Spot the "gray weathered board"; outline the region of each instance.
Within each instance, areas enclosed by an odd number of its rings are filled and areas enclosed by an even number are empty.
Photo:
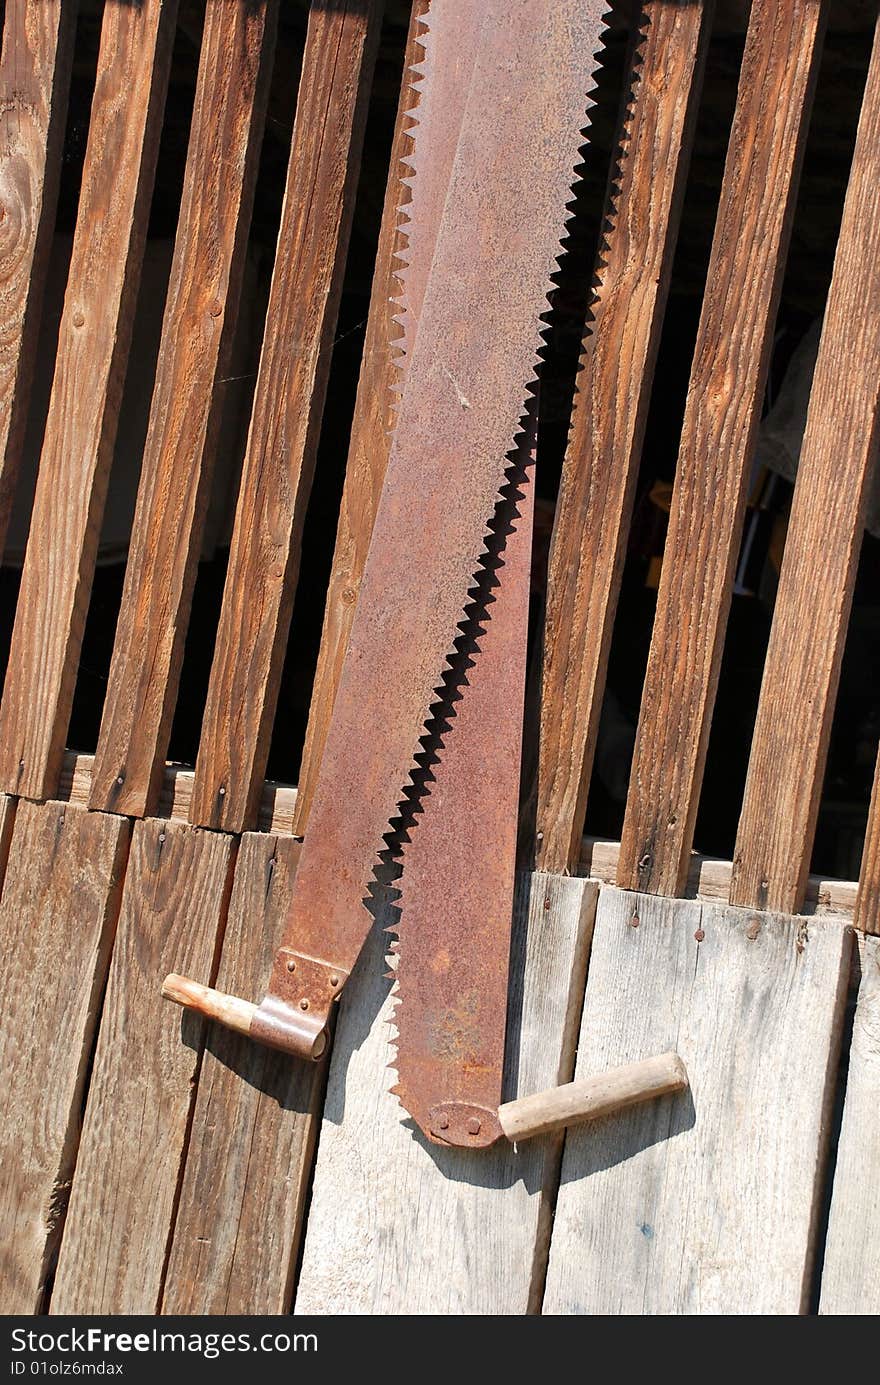
[[[822,1274],[819,1313],[830,1315],[877,1315],[880,1311],[880,1106],[880,938],[865,938],[862,943],[861,962],[862,973],[853,1027],[842,1126],[837,1149],[832,1201]]]
[[[548,1314],[798,1314],[806,1309],[831,1095],[835,1077],[852,935],[838,919],[797,918],[602,888],[597,915],[578,1051],[577,1077],[674,1047],[687,1065],[692,1090],[567,1134],[543,1309]]]
[[[520,1314],[537,1309],[546,1258],[551,1190],[558,1171],[560,1147],[557,1137],[475,1151],[444,1149],[425,1141],[388,1090],[392,1083],[391,999],[383,961],[389,939],[376,929],[344,996],[334,1046],[296,1307],[298,1313],[347,1314]],[[595,881],[535,874],[521,880],[516,903],[508,1055],[508,1095],[544,1089],[570,1077],[597,891]]]

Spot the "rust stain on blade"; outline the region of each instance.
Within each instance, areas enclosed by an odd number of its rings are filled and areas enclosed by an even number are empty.
[[[432,1141],[479,1146],[497,1137],[495,1113],[501,1099],[520,778],[533,515],[533,463],[520,469],[521,482],[499,510],[498,559],[485,599],[471,617],[471,637],[459,653],[459,699],[453,703],[430,775],[431,781],[403,852],[397,976],[397,1086],[392,1090]],[[458,1106],[483,1108],[484,1115],[469,1109],[466,1121],[453,1121]],[[444,1124],[438,1124],[437,1106],[446,1107]]]
[[[485,561],[488,526],[505,485],[510,456],[522,445],[524,401],[533,390],[548,292],[552,285],[601,42],[606,0],[560,0],[537,6],[530,0],[487,0],[477,8],[480,20],[439,222],[433,246],[385,481],[279,957],[270,980],[270,993],[311,1009],[330,1005],[331,977],[348,975],[372,923],[369,892],[386,834],[410,783],[420,739],[454,647],[466,604]],[[298,1001],[286,969],[291,954],[306,956],[315,987]],[[464,0],[440,0],[427,14],[429,35],[435,15],[457,13]],[[416,125],[412,166],[421,177],[422,146]],[[417,247],[422,225],[412,224],[413,245]]]

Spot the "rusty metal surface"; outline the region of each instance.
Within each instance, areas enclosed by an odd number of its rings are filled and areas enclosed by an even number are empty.
[[[473,49],[452,133],[442,197],[425,192],[425,209],[443,203],[438,229],[425,227],[425,244],[431,246],[430,270],[403,293],[418,328],[414,341],[408,327],[406,382],[375,528],[284,935],[283,947],[335,973],[349,972],[373,921],[374,871],[411,779],[421,735],[451,655],[469,594],[485,561],[487,531],[504,485],[508,458],[522,442],[524,405],[534,381],[543,315],[556,264],[600,43],[605,0],[554,0],[553,5],[535,5],[532,0],[491,0],[477,7],[460,0],[436,0],[427,18],[428,28],[458,21],[475,27]],[[444,125],[439,105],[425,126],[427,149],[414,129],[416,184]],[[295,1009],[302,998],[291,988],[284,954],[278,955],[268,991]],[[456,949],[468,943],[448,916],[435,920]],[[503,1037],[502,984],[495,978],[492,1023]],[[412,237],[416,252],[427,212],[418,202]]]
[[[451,704],[424,796],[403,853],[397,968],[397,1096],[425,1133],[435,1142],[480,1147],[499,1137],[495,1112],[501,1100],[519,796],[533,518],[533,464],[531,460],[516,491],[522,499],[509,498],[500,508],[501,531],[492,544],[498,555],[480,607],[471,617],[472,639],[459,655],[459,698]],[[443,1101],[446,1127],[439,1126],[435,1105]],[[477,1106],[493,1111],[493,1121],[473,1110]]]

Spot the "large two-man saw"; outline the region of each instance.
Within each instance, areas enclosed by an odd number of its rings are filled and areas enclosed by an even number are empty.
[[[672,1053],[578,1084],[501,1106],[523,711],[531,545],[534,403],[542,331],[600,46],[605,0],[484,0],[435,0],[428,10],[402,285],[402,393],[388,467],[287,921],[266,994],[259,1007],[173,975],[162,986],[165,996],[300,1058],[317,1059],[325,1049],[328,1020],[374,921],[384,866],[402,850],[396,968],[398,1097],[427,1136],[440,1143],[481,1148],[503,1135],[518,1139],[687,1085],[682,1062]]]

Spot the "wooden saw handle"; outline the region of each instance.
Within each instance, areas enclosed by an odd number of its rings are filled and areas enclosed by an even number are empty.
[[[674,1052],[667,1053],[615,1068],[598,1075],[502,1104],[498,1111],[499,1123],[509,1141],[518,1141],[592,1120],[660,1096],[681,1091],[688,1087],[688,1076],[682,1059]]]

